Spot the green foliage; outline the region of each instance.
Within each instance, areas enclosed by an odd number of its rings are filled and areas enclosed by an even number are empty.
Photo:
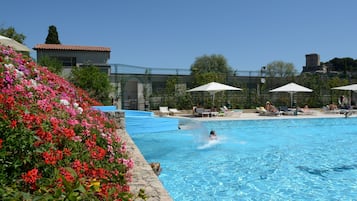
[[[21,33],[17,33],[14,27],[11,26],[7,28],[0,28],[0,35],[2,35],[6,37],[11,38],[22,44],[23,44],[24,41],[26,37],[25,35]]]
[[[57,28],[53,25],[49,26],[48,34],[46,38],[45,44],[61,44],[61,43],[58,36]]]
[[[193,84],[196,86],[207,83],[213,81],[219,82],[223,82],[224,83],[227,79],[228,76],[233,74],[231,67],[229,67],[227,62],[223,55],[216,55],[214,54],[210,56],[205,55],[197,58],[196,59],[193,65],[191,65],[191,74],[193,78]]]
[[[97,67],[93,66],[89,66],[87,67],[73,67],[69,80],[76,86],[85,90],[89,93],[90,97],[99,101],[106,105],[111,104],[109,96],[113,89],[110,82],[109,77],[106,73],[100,72],[100,71]]]
[[[342,72],[357,70],[357,60],[351,59],[353,58],[346,57],[344,58],[335,58],[327,62],[333,67],[330,70]]]
[[[288,63],[281,61],[274,61],[270,63],[267,66],[266,76],[271,77],[292,77],[296,75],[297,73],[297,72],[293,64],[292,63]]]
[[[176,86],[178,83],[177,76],[173,76],[175,77],[172,77],[166,80],[166,89],[165,87],[166,94],[171,95],[169,96],[176,94]]]
[[[63,69],[63,63],[60,61],[58,59],[47,56],[44,56],[43,58],[42,56],[38,62],[38,64],[43,65],[41,66],[46,66],[50,71],[56,74],[60,75]]]

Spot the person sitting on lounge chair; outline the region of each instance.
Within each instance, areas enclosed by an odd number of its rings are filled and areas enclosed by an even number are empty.
[[[265,107],[266,111],[275,113],[278,112],[278,111],[274,105],[273,105],[268,101],[267,100],[266,105]]]
[[[306,105],[302,108],[298,107],[297,110],[298,113],[301,114],[313,114],[313,111],[309,109],[308,105]]]
[[[337,110],[338,108],[336,104],[333,103],[329,105],[328,108],[330,110]]]

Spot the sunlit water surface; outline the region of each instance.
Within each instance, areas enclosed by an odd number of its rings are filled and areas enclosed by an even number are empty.
[[[164,186],[175,201],[252,200],[352,200],[357,199],[357,118],[328,118],[322,119],[256,120],[193,122],[187,125],[190,129],[166,132],[152,133],[148,131],[130,134],[148,162],[160,162],[163,169],[159,177]],[[218,133],[218,141],[208,141],[208,135],[211,128]]]

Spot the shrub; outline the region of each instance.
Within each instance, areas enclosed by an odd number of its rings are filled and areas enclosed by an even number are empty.
[[[133,166],[133,160],[127,156],[126,143],[121,140],[116,131],[117,125],[102,113],[91,108],[91,106],[101,104],[92,99],[82,90],[76,88],[64,79],[52,73],[44,67],[38,65],[31,60],[26,59],[11,49],[0,45],[0,182],[0,200],[129,200],[133,198],[128,183],[132,179],[129,171]]]

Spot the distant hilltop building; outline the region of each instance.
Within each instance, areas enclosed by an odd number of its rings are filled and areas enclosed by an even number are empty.
[[[328,69],[329,68],[325,65],[321,65],[320,60],[320,55],[315,53],[311,53],[313,54],[307,54],[305,55],[306,59],[306,66],[303,67],[303,69],[302,73],[327,73]]]

